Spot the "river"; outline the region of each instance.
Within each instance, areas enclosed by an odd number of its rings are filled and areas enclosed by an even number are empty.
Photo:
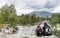
[[[35,29],[37,25],[31,26],[30,27],[26,26],[19,26],[21,25],[17,26],[19,30],[14,34],[5,34],[0,32],[0,38],[59,38],[57,36],[53,35],[49,36],[45,36],[37,37],[35,34]],[[43,25],[44,24],[41,24],[41,28]]]

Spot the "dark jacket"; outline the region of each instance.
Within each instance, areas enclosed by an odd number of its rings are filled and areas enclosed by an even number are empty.
[[[44,25],[43,30],[43,35],[51,35],[52,33],[51,34],[51,30],[50,26],[46,25]]]
[[[37,36],[41,36],[42,35],[42,31],[40,27],[37,27],[35,31]]]

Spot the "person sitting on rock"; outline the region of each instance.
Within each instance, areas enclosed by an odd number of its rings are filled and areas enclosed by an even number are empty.
[[[42,36],[42,31],[39,23],[35,31],[37,36]]]
[[[47,26],[49,25],[45,22],[44,21],[43,32],[44,37],[45,35],[48,36],[52,34],[50,26]]]

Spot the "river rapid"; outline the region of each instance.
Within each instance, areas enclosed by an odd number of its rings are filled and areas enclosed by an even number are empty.
[[[26,26],[19,26],[21,25],[17,26],[18,27],[18,31],[14,34],[7,34],[0,32],[0,38],[59,38],[57,36],[53,35],[49,36],[45,36],[37,37],[35,34],[35,30],[37,25],[31,26],[30,27]],[[41,24],[41,28],[43,25],[44,24]]]

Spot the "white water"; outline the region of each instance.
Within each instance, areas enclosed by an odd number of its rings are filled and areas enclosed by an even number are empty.
[[[0,33],[0,38],[58,38],[58,37],[53,35],[49,36],[46,36],[38,37],[35,35],[35,31],[36,25],[30,27],[26,26],[18,26],[18,30],[19,29],[16,34],[6,34]],[[43,25],[44,24],[41,24],[41,28]]]

